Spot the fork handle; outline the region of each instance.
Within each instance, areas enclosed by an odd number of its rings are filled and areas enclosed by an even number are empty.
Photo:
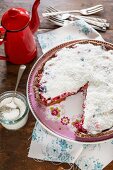
[[[99,27],[109,27],[109,23],[101,22],[100,22],[93,20],[88,19],[84,17],[84,19],[87,23],[92,24]],[[79,16],[78,18],[80,18]]]
[[[42,13],[43,18],[44,17],[53,16],[66,13],[74,13],[72,12],[76,13],[74,12],[79,13],[80,13],[80,10],[71,10],[69,11],[62,11],[54,12],[46,13],[48,12]]]
[[[99,22],[101,22],[104,23],[102,22],[106,23],[108,21],[106,19],[94,17],[81,16],[79,17],[84,18],[91,20]],[[74,15],[73,14],[73,16],[74,16]]]
[[[94,29],[104,32],[106,31],[106,27],[99,27],[95,25],[91,24],[90,24]]]

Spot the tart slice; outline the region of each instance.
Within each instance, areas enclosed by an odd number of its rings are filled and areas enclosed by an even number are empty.
[[[111,89],[112,90],[109,86],[105,85],[100,85],[96,87],[97,86],[91,85],[90,85],[87,90],[87,93],[86,98],[84,102],[85,107],[84,110],[84,120],[83,125],[84,129],[87,129],[88,133],[93,134],[101,133],[101,132],[112,128],[113,126],[113,93],[111,93]]]

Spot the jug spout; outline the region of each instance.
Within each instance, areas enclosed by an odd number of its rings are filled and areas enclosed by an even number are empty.
[[[40,3],[40,0],[35,0],[35,1],[32,8],[32,15],[31,20],[29,24],[30,30],[31,28],[32,33],[35,33],[37,30],[39,26],[40,22],[38,14],[37,9]]]

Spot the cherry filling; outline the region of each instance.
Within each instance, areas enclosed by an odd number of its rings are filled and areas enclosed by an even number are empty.
[[[83,128],[84,117],[82,116],[81,120],[76,120],[73,124],[74,128],[75,126],[79,132],[82,132],[87,133],[87,130]]]
[[[88,83],[86,83],[83,87],[82,86],[78,92],[67,92],[53,98],[49,98],[47,99],[43,96],[44,95],[42,94],[47,92],[46,86],[43,85],[43,87],[41,83],[40,85],[40,81],[42,77],[42,74],[40,70],[37,75],[37,84],[36,85],[38,88],[40,98],[43,104],[47,105],[46,106],[52,103],[60,102],[61,101],[65,100],[65,98],[72,95],[77,94],[77,93],[82,91],[82,92],[86,91],[87,87],[88,87]]]

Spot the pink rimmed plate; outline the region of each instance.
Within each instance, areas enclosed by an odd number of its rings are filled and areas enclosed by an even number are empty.
[[[50,50],[39,58],[34,65],[29,75],[27,85],[27,97],[29,105],[30,108],[34,116],[41,124],[44,128],[53,134],[57,136],[72,142],[92,143],[102,142],[109,139],[113,138],[113,130],[109,130],[98,135],[94,136],[90,136],[82,134],[79,136],[75,133],[76,129],[74,126],[74,120],[75,120],[81,116],[83,112],[82,104],[83,104],[84,95],[81,91],[75,95],[69,97],[64,101],[59,104],[52,105],[47,107],[39,103],[35,100],[35,97],[33,87],[34,80],[36,73],[37,75],[38,70],[40,70],[45,62],[53,56],[56,52],[62,48],[67,46],[71,46],[77,43],[83,43],[81,44],[91,43],[95,45],[103,45],[109,50],[113,50],[113,45],[109,43],[95,40],[74,40],[76,41],[72,41],[64,43]]]

